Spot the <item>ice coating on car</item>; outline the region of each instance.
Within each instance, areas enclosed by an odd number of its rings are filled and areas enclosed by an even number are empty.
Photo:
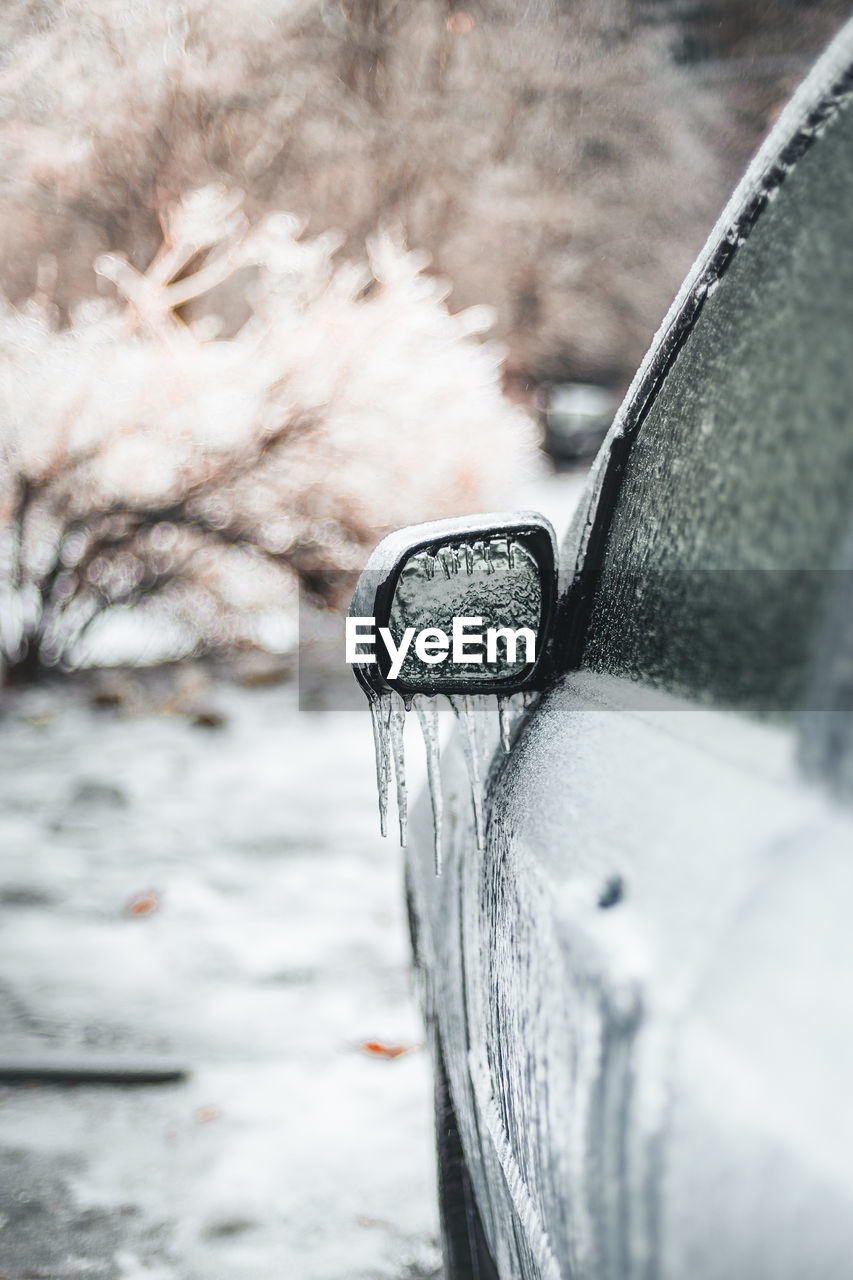
[[[505,536],[446,544],[435,551],[421,550],[410,556],[402,568],[396,587],[387,625],[398,642],[409,626],[417,631],[439,629],[450,636],[454,618],[481,618],[483,628],[527,628],[539,636],[542,612],[542,587],[539,566],[531,550],[520,539]],[[497,675],[511,677],[520,673],[528,665],[526,645],[519,644],[511,661],[505,636],[498,636],[495,661],[486,661],[485,642],[480,644],[480,661],[472,662],[466,671],[469,680],[493,680]],[[447,679],[443,663],[434,664],[421,660],[412,644],[404,659],[398,676],[399,684],[442,689],[442,681]],[[467,653],[478,653],[476,641],[467,640]]]
[[[462,744],[474,811],[477,848],[484,849],[484,818],[482,784],[480,766],[480,736],[478,732],[478,713],[474,703],[483,700],[467,694],[449,696],[449,700],[461,729]]]
[[[381,694],[368,693],[374,738],[381,835],[387,836],[388,807],[392,767],[394,772],[400,842],[404,848],[407,842],[407,792],[404,733],[406,711],[414,707],[421,730],[426,752],[427,776],[433,822],[435,870],[439,876],[442,868],[443,798],[440,769],[438,697],[422,694],[414,695],[409,707],[399,694],[389,691]],[[483,848],[485,839],[484,786],[487,766],[495,742],[489,731],[488,714],[491,703],[487,695],[445,695],[459,726],[470,790],[478,850]],[[499,738],[504,752],[510,752],[512,724],[529,703],[525,694],[497,698]]]
[[[541,547],[542,534],[548,534],[553,554],[553,531],[534,515],[528,524],[495,515],[478,528],[448,528],[442,538],[441,522],[420,529],[437,535],[398,549],[381,544],[377,563],[363,571],[349,615],[361,626],[378,624],[376,655],[354,669],[371,707],[381,832],[387,836],[389,796],[393,770],[401,846],[407,843],[406,712],[415,708],[425,746],[433,822],[436,874],[441,872],[444,809],[439,756],[439,694],[444,694],[457,722],[468,777],[477,846],[483,849],[485,836],[483,788],[489,762],[499,742],[509,752],[513,719],[527,705],[523,698],[500,694],[491,705],[478,690],[497,693],[501,686],[523,683],[536,663],[550,604],[549,557]],[[381,640],[391,661],[386,672],[379,666]],[[380,602],[379,589],[391,595]]]
[[[498,695],[497,701],[501,742],[504,752],[508,753],[510,749],[510,698],[505,695]]]
[[[388,727],[388,715],[390,715],[390,695],[378,695],[369,691],[368,700],[373,732],[376,763],[377,791],[380,817],[380,830],[382,837],[387,836],[387,814],[390,779],[390,745]]]
[[[443,800],[440,771],[440,750],[438,726],[438,709],[436,699],[416,694],[413,704],[422,732],[426,752],[427,774],[433,821],[435,874],[440,876],[442,868],[442,832]]]
[[[405,763],[404,731],[406,708],[399,694],[393,692],[388,696],[390,701],[389,730],[390,742],[395,774],[400,846],[405,847],[407,840],[407,793]]]

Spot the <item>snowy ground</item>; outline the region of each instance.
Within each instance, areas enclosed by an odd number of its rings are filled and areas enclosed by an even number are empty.
[[[294,685],[255,688],[209,684],[189,667],[178,689],[126,678],[118,707],[94,707],[89,686],[36,691],[9,701],[0,722],[0,1057],[108,1056],[131,1064],[156,1056],[176,1059],[190,1071],[184,1083],[141,1086],[0,1085],[0,1280],[89,1276],[114,1280],[412,1280],[440,1275],[433,1169],[430,1072],[408,970],[399,849],[378,837],[370,734],[367,714],[297,712]],[[542,483],[527,499],[563,526],[580,485],[576,475]],[[371,1042],[410,1050],[394,1058],[368,1049]],[[223,717],[218,728],[194,723],[198,710]]]
[[[133,1061],[156,1055],[180,1058],[193,1073],[185,1085],[138,1088],[13,1087],[0,1092],[0,1143],[5,1153],[26,1152],[39,1158],[25,1174],[40,1202],[39,1171],[63,1178],[56,1223],[41,1203],[38,1250],[33,1258],[15,1160],[7,1167],[0,1249],[8,1274],[95,1275],[186,1277],[320,1278],[430,1275],[438,1268],[426,1057],[420,1049],[390,1061],[362,1050],[364,1041],[418,1045],[423,1036],[410,992],[402,914],[399,852],[377,837],[368,724],[352,714],[306,716],[295,711],[292,687],[250,690],[217,687],[204,697],[226,719],[222,729],[206,729],[174,715],[94,711],[81,700],[29,697],[7,715],[2,734],[2,993],[4,1050],[107,1052]],[[55,1249],[71,1215],[84,1210],[116,1216],[117,1249],[94,1259],[70,1237],[64,1255]]]

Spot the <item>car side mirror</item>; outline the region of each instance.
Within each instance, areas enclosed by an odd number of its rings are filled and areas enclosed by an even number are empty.
[[[415,695],[511,694],[540,688],[545,670],[546,643],[556,600],[556,550],[554,530],[545,518],[533,512],[485,514],[409,526],[386,537],[374,550],[358,581],[347,619],[347,658],[368,697],[396,691],[408,707]]]
[[[534,512],[485,514],[409,526],[386,537],[375,549],[359,578],[346,621],[346,658],[368,698],[373,726],[381,832],[386,835],[389,786],[394,772],[401,844],[406,845],[406,792],[403,724],[406,710],[414,705],[424,736],[433,817],[436,873],[442,862],[442,808],[436,695],[445,694],[460,722],[471,791],[478,848],[483,846],[485,831],[478,724],[473,695],[496,694],[503,749],[510,750],[509,705],[511,695],[530,693],[544,686],[548,660],[547,643],[556,601],[556,542],[550,522]]]

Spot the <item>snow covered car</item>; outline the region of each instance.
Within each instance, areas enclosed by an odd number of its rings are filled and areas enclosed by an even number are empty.
[[[524,607],[541,648],[455,675],[447,664],[391,669],[386,658],[363,671],[377,726],[380,788],[387,791],[401,705],[413,700],[431,737],[435,694],[450,694],[462,720],[478,720],[473,700],[526,691],[503,748],[490,721],[481,819],[471,797],[478,749],[458,733],[441,757],[439,837],[426,797],[414,810],[405,865],[413,941],[435,1061],[440,1197],[448,1279],[745,1280],[849,1277],[853,1255],[853,240],[853,23],[842,32],[789,104],[723,214],[658,333],[599,454],[552,580],[545,524],[532,517],[488,517],[400,532],[381,553],[354,612],[392,623],[403,592],[422,629],[447,630],[430,583],[454,582],[457,614],[472,581],[480,594],[474,619],[480,623],[511,573],[539,577]],[[506,599],[493,609],[505,624]]]

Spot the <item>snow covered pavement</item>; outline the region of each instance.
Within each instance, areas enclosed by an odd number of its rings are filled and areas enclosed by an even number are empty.
[[[171,706],[144,693],[144,707],[93,708],[88,688],[79,685],[20,696],[7,705],[0,727],[0,1055],[108,1057],[132,1064],[154,1057],[178,1059],[191,1073],[185,1083],[138,1086],[0,1085],[0,1276],[148,1280],[415,1280],[440,1274],[433,1168],[430,1070],[408,970],[399,848],[379,838],[368,714],[298,712],[294,686],[197,688]],[[221,727],[198,725],[183,711],[201,708],[223,716]],[[382,1046],[411,1048],[396,1058],[375,1051]]]

